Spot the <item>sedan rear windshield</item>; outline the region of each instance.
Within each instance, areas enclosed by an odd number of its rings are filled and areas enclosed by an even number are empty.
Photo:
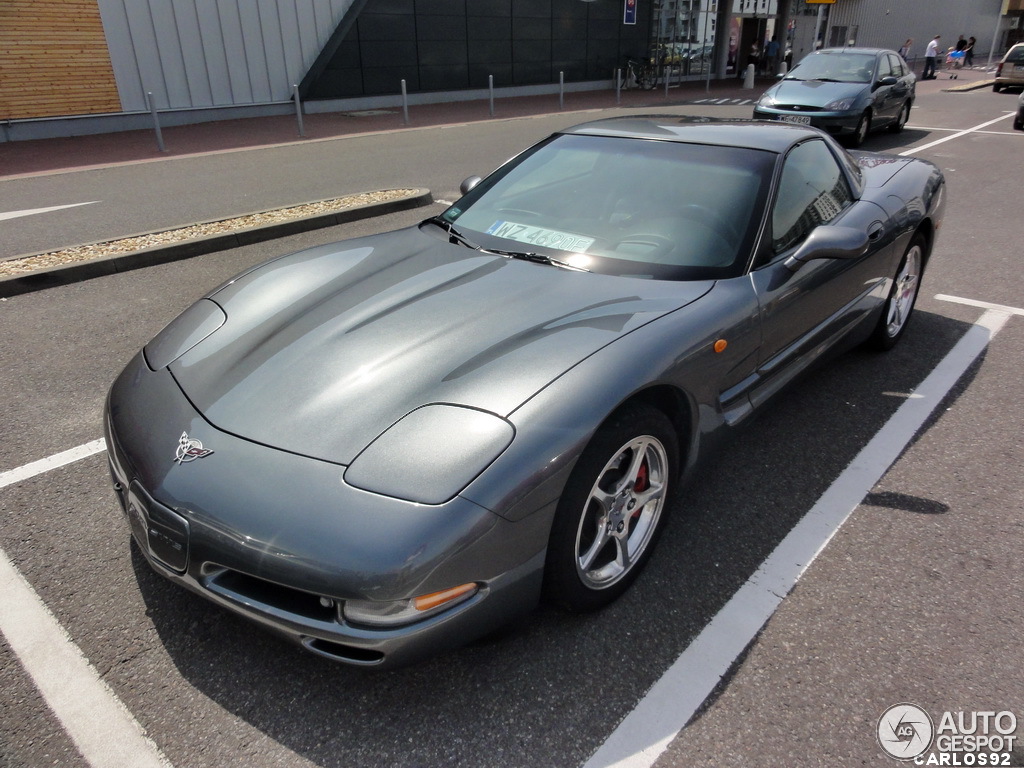
[[[618,137],[563,135],[554,138],[503,166],[442,215],[474,244],[495,250],[552,254],[575,267],[608,274],[679,280],[731,277],[744,271],[763,207],[776,154],[759,150]]]

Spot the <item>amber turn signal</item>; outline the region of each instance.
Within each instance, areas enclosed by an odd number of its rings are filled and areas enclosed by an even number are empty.
[[[470,583],[418,597],[413,600],[413,604],[416,609],[420,611],[427,611],[457,599],[477,589],[477,583]]]

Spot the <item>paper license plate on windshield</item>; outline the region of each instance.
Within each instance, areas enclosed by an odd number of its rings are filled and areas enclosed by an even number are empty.
[[[544,246],[570,252],[583,253],[593,243],[594,239],[574,234],[511,222],[503,221],[498,221],[486,230],[488,234],[538,246]]]
[[[790,123],[805,124],[811,124],[811,117],[804,115],[780,115],[779,120]]]

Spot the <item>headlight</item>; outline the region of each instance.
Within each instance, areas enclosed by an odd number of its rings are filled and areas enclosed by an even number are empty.
[[[845,111],[851,109],[854,103],[854,99],[846,98],[848,99],[842,99],[836,100],[825,105],[824,110],[827,111]]]
[[[500,455],[512,441],[515,431],[509,422],[494,414],[466,407],[446,404],[431,404],[412,411],[378,437],[356,457],[344,474],[345,483],[364,490],[422,504],[441,504],[453,498]]]
[[[775,106],[776,102],[774,98],[771,94],[767,92],[761,96],[757,103],[757,106],[767,107],[771,107]]]
[[[453,588],[405,600],[389,601],[349,600],[344,603],[342,610],[345,620],[355,624],[374,626],[398,626],[416,622],[455,606],[469,599],[479,591],[479,586],[475,583],[468,583]]]
[[[220,306],[210,299],[200,299],[168,324],[144,349],[144,355],[147,363],[152,370],[156,371],[168,366],[218,329],[226,322],[227,316]]]

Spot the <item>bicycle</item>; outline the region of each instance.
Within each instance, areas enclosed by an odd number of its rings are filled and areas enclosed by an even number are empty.
[[[624,87],[628,89],[634,87],[638,87],[643,90],[651,90],[657,86],[659,79],[658,68],[648,61],[641,61],[631,58],[626,61],[624,83]]]

